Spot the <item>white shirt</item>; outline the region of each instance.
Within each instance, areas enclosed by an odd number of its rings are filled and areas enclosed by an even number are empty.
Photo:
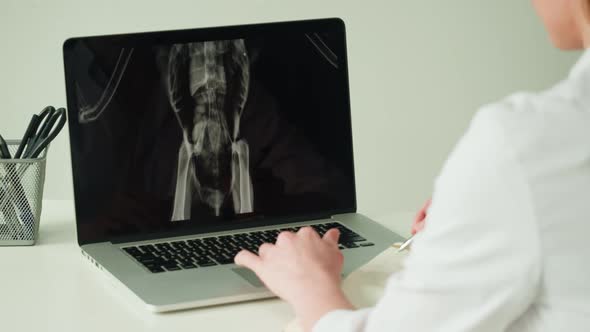
[[[375,307],[356,311],[338,310],[324,315],[313,328],[314,332],[333,331],[565,331],[590,331],[590,49],[577,63],[568,78],[551,89],[538,94],[520,93],[479,110],[466,133],[452,152],[435,183],[432,204],[428,212],[425,229],[416,237],[402,271],[391,276],[383,296]]]

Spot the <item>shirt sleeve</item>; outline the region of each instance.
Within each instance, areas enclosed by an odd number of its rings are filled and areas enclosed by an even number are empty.
[[[506,118],[507,111],[499,106],[489,106],[476,114],[468,130],[449,157],[436,181],[432,203],[428,213],[425,229],[416,236],[410,253],[404,262],[403,270],[391,276],[381,299],[374,308],[355,311],[337,310],[324,315],[314,326],[313,332],[339,331],[504,331],[522,314],[533,301],[540,278],[540,255],[538,231],[534,223],[530,194],[525,175],[499,121]]]

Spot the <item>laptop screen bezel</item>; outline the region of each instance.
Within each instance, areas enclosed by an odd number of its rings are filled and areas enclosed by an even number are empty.
[[[184,43],[217,40],[225,40],[256,37],[262,34],[271,32],[275,34],[286,33],[312,33],[320,31],[330,31],[339,35],[343,47],[342,72],[342,97],[347,115],[351,124],[351,115],[345,22],[339,18],[309,20],[228,26],[164,31],[80,37],[68,38],[63,45],[63,54],[69,124],[69,128],[71,133],[73,126],[72,121],[78,118],[71,112],[76,109],[73,94],[73,83],[68,68],[71,45],[80,40],[101,39],[122,47],[131,47],[141,45]],[[117,243],[150,240],[161,238],[191,235],[264,226],[269,226],[302,221],[328,218],[336,214],[353,213],[357,211],[356,187],[354,168],[352,125],[349,136],[343,139],[343,144],[350,144],[352,179],[352,206],[338,209],[330,209],[316,213],[276,217],[258,217],[238,223],[222,223],[214,225],[197,225],[173,231],[160,231],[115,237],[107,237],[97,240],[89,240],[81,238],[80,232],[76,232],[79,245],[102,242],[110,242]],[[75,152],[70,143],[74,197],[78,197],[84,189],[76,184],[76,176],[78,168],[74,156]],[[79,229],[79,205],[75,200],[76,225]],[[70,142],[74,138],[70,135]]]

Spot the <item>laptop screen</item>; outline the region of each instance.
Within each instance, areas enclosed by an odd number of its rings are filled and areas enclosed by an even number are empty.
[[[356,210],[351,129],[344,27],[339,19],[322,20],[69,39],[64,45],[70,135],[79,244],[133,237],[139,239],[175,234],[273,224],[342,212],[352,212]]]

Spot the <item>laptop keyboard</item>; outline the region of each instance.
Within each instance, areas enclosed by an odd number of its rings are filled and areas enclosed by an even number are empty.
[[[217,236],[202,238],[124,247],[123,250],[153,273],[212,266],[218,265],[233,264],[234,256],[244,248],[257,254],[259,246],[263,243],[274,243],[280,231],[288,231],[297,232],[302,226],[269,230],[248,232],[237,234]],[[348,249],[371,246],[375,245],[358,234],[336,222],[309,225],[322,235],[331,228],[337,228],[340,230],[339,249]]]

